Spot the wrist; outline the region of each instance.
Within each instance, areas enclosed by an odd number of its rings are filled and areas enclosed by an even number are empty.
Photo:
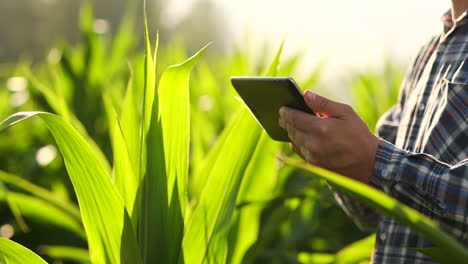
[[[382,140],[378,137],[376,135],[372,134],[371,139],[372,139],[369,145],[369,157],[367,160],[371,161],[370,162],[368,166],[366,177],[364,183],[369,184],[371,184],[371,182],[374,172],[376,158],[378,150]]]

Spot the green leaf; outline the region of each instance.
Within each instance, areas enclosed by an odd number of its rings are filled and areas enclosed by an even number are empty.
[[[25,72],[27,74],[28,80],[30,80],[35,88],[42,93],[49,104],[56,113],[61,116],[75,128],[85,139],[92,148],[98,158],[108,174],[111,171],[109,163],[105,155],[94,140],[90,137],[85,127],[71,111],[69,107],[63,97],[59,96],[51,89],[42,83],[27,69]]]
[[[150,128],[151,118],[156,88],[156,59],[159,42],[159,35],[157,35],[156,43],[154,51],[154,58],[153,56],[148,29],[148,25],[146,13],[146,1],[144,1],[145,9],[144,8],[145,38],[145,50],[144,73],[144,84],[141,116],[139,129],[139,140],[138,149],[139,153],[137,161],[138,165],[135,169],[135,172],[138,177],[138,181],[142,182],[146,172],[147,158],[147,139],[147,135]],[[139,234],[140,243],[142,238],[146,236],[145,231],[141,231]],[[142,251],[145,251],[145,243],[141,243],[142,247]],[[142,206],[140,202],[136,207]],[[145,259],[145,254],[143,254],[143,259]],[[128,140],[132,140],[129,137]]]
[[[60,117],[49,113],[37,112],[20,112],[8,118],[0,124],[0,131],[32,116],[37,116],[44,120],[53,135],[62,154],[80,206],[83,224],[87,235],[91,258],[94,263],[140,263],[138,247],[130,220],[120,196],[103,166],[92,149],[78,132]]]
[[[135,171],[135,166],[139,165],[132,162],[131,155],[137,155],[138,153],[136,148],[134,153],[130,153],[128,143],[133,141],[127,141],[124,136],[124,132],[116,115],[115,110],[107,94],[103,94],[104,103],[108,117],[109,124],[111,132],[111,137],[113,149],[114,160],[113,177],[114,183],[122,198],[126,209],[132,220],[133,227],[136,228],[138,212],[134,212],[134,206],[136,205],[138,186],[139,188],[139,178]],[[134,139],[138,140],[138,134],[136,134]],[[137,120],[137,116],[135,116],[135,120]]]
[[[9,191],[8,192],[0,190],[0,201],[3,201],[7,199],[16,204],[21,214],[27,218],[32,219],[35,221],[51,224],[71,231],[86,240],[86,236],[81,222],[72,217],[68,214],[47,202],[32,196],[26,195],[20,193]]]
[[[11,240],[0,237],[0,263],[27,264],[47,264],[43,259],[30,250]]]
[[[144,91],[143,106],[142,117],[143,131],[145,135],[148,132],[150,125],[151,120],[152,108],[154,100],[156,88],[156,59],[159,42],[159,35],[157,35],[156,43],[154,51],[152,49],[151,46],[146,16],[145,17],[145,73],[145,82]],[[153,52],[155,53],[153,57]]]
[[[345,264],[354,263],[361,263],[365,261],[369,261],[371,259],[372,253],[375,243],[375,234],[372,235],[357,241],[347,246],[336,254],[336,262]]]
[[[155,194],[151,192],[152,188],[147,186],[153,182],[148,176],[150,172],[147,172],[147,154],[149,142],[147,142],[147,134],[150,128],[151,122],[151,118],[156,87],[156,65],[153,59],[146,12],[146,0],[144,2],[144,17],[145,39],[144,83],[140,128],[139,143],[138,167],[136,169],[140,184],[139,189],[140,196],[139,207],[140,211],[139,216],[139,220],[137,229],[138,239],[140,247],[140,252],[143,263],[148,263],[148,260],[153,258],[155,250],[149,247],[157,243],[152,241],[161,241],[154,237],[160,234],[152,233],[150,229],[156,224],[153,219],[156,217],[151,212],[149,208],[152,203],[157,203],[157,200],[150,200]],[[162,151],[159,155],[164,155]],[[155,54],[158,51],[156,47]],[[158,145],[157,148],[163,148]],[[157,41],[156,46],[159,46]]]
[[[147,140],[147,158],[148,162],[142,188],[142,197],[140,229],[140,242],[144,262],[152,263],[156,262],[169,263],[178,263],[184,226],[184,218],[186,199],[186,189],[188,173],[188,163],[190,128],[189,77],[192,67],[207,48],[206,46],[182,64],[172,66],[165,70],[161,78],[158,90],[158,95],[153,106],[152,118]]]
[[[81,31],[87,33],[87,32],[91,32],[93,31],[94,13],[92,2],[88,0],[87,0],[82,4],[80,12],[80,27]]]
[[[4,200],[8,205],[15,219],[15,220],[22,232],[29,232],[29,228],[24,220],[16,200],[10,196],[9,195],[10,193],[6,187],[1,181],[0,183],[0,200]]]
[[[241,186],[237,200],[237,204],[241,204],[246,201],[256,201],[265,199],[266,197],[270,197],[276,177],[278,168],[277,163],[277,155],[281,143],[271,140],[265,132],[262,132],[258,145],[245,173]],[[238,209],[234,217],[234,223],[230,231],[228,259],[228,263],[241,263],[244,256],[247,251],[257,240],[260,226],[260,216],[265,204],[252,204]]]
[[[85,249],[73,247],[48,245],[46,246],[41,247],[41,254],[44,254],[56,259],[70,260],[79,261],[82,263],[91,263],[88,251]]]
[[[216,161],[223,147],[223,144],[217,143],[211,148],[206,156],[202,162],[199,166],[200,168],[191,175],[192,195],[195,200],[199,199],[201,193],[206,185],[207,179],[209,175],[209,172]],[[218,142],[225,142],[227,138],[231,132],[233,128],[228,126],[222,131],[222,132],[218,139]],[[235,123],[231,122],[231,126]]]
[[[200,169],[203,161],[215,139],[220,131],[219,127],[224,127],[224,119],[223,112],[227,112],[231,115],[236,112],[231,110],[228,105],[222,103],[226,98],[233,99],[231,96],[224,93],[224,89],[220,89],[220,83],[217,79],[213,66],[205,62],[198,64],[190,79],[191,83],[196,87],[190,91],[191,103],[191,131],[190,166],[189,171],[191,172],[189,184],[189,199],[196,197],[202,192],[197,187],[203,187],[203,184],[196,184],[197,181],[193,178],[193,175],[200,175],[197,173]]]
[[[138,168],[139,164],[139,139],[140,132],[139,115],[139,111],[137,106],[135,97],[136,93],[136,90],[133,84],[133,78],[130,78],[127,86],[127,90],[124,99],[122,111],[120,115],[120,119],[121,131],[127,144],[128,151],[133,169]]]
[[[337,257],[333,254],[321,253],[308,253],[302,252],[298,254],[298,259],[300,263],[309,264],[331,264],[335,263]]]
[[[267,71],[266,71],[264,75],[270,77],[276,76],[278,71],[280,58],[281,56],[285,41],[286,40],[283,40],[277,52],[275,57]]]
[[[310,171],[317,176],[322,177],[345,192],[360,200],[370,206],[392,217],[413,230],[425,236],[441,249],[445,252],[444,258],[436,258],[437,261],[455,263],[461,263],[468,259],[468,250],[454,239],[440,229],[438,225],[428,218],[409,207],[403,204],[381,192],[367,185],[349,178],[324,169],[301,162],[291,158],[285,158],[285,162],[290,165]]]
[[[188,172],[189,152],[190,130],[190,111],[189,88],[189,77],[192,68],[209,46],[208,44],[188,60],[181,64],[169,67],[162,75],[158,90],[159,108],[159,114],[157,122],[161,122],[161,128],[163,136],[163,141],[166,166],[168,199],[172,201],[172,189],[177,188],[179,192],[177,195],[181,203],[181,208],[185,208],[186,190]],[[174,187],[175,183],[179,186]]]
[[[208,175],[205,187],[187,225],[186,231],[183,242],[183,256],[186,263],[220,263],[224,261],[227,255],[227,239],[232,215],[234,211],[237,197],[241,182],[250,161],[254,154],[262,130],[246,109],[242,109],[235,117],[231,124],[225,130],[224,134],[218,142],[209,158],[210,162],[201,173]]]
[[[50,87],[41,82],[37,76],[32,72],[30,68],[24,66],[23,70],[24,74],[31,83],[31,87],[41,93],[42,95],[50,106],[56,113],[60,115],[69,122],[71,122],[71,115],[70,110],[64,97],[58,96],[56,92]]]
[[[271,195],[273,184],[276,179],[277,163],[276,156],[281,144],[270,139],[263,130],[255,151],[246,171],[240,188],[240,192],[236,203],[241,204],[246,201],[255,200],[263,200]],[[258,237],[260,225],[260,215],[263,209],[262,204],[255,204],[244,207],[240,207],[235,216],[229,234],[228,246],[229,246],[227,259],[231,263],[243,263],[244,256],[249,248],[254,244]],[[280,60],[284,45],[284,40],[278,50],[266,73],[267,76],[277,76]]]
[[[136,12],[137,2],[132,1],[128,1],[125,13],[123,17],[113,40],[112,50],[110,54],[109,64],[110,70],[111,73],[116,72],[119,67],[122,67],[122,61],[129,59],[128,56],[138,42],[140,36],[135,37],[134,33],[136,19],[135,18]]]
[[[0,171],[0,181],[4,182],[31,194],[43,200],[56,207],[71,217],[77,222],[81,222],[81,217],[79,209],[73,204],[67,201],[60,198],[56,195],[43,188],[36,185],[22,178],[15,175]],[[2,129],[0,127],[0,132]]]

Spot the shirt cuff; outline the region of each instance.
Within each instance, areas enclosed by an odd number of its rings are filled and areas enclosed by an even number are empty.
[[[379,143],[375,158],[374,165],[373,173],[370,180],[370,184],[377,188],[382,190],[388,194],[396,182],[399,170],[404,158],[407,158],[408,152],[404,150],[397,148],[393,144],[381,139]]]

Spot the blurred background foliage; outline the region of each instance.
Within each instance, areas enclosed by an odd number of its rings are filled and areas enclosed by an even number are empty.
[[[77,44],[82,36],[79,26],[79,10],[84,0],[17,0],[13,1],[0,1],[0,35],[5,36],[0,43],[0,63],[16,62],[19,58],[25,58],[36,61],[46,58],[51,47],[62,42]],[[159,30],[162,44],[174,39],[182,38],[186,41],[183,46],[191,53],[208,42],[212,41],[218,44],[212,48],[219,50],[224,49],[226,43],[230,42],[229,35],[223,33],[226,22],[221,11],[209,0],[196,1],[189,14],[175,24],[161,20],[168,16],[163,14],[168,12],[166,8],[168,0],[148,1],[147,8],[150,33]],[[136,28],[142,28],[143,24],[142,20],[143,12],[142,1],[114,0],[97,0],[93,2],[97,20],[93,24],[93,28],[100,32],[113,34],[117,32],[121,20],[129,14],[135,17]],[[141,47],[143,36],[140,30],[131,36]]]
[[[0,120],[18,111],[34,110],[49,111],[61,115],[83,134],[93,138],[107,159],[112,161],[112,147],[102,95],[107,93],[117,112],[122,110],[122,102],[128,82],[134,86],[135,98],[141,98],[143,83],[142,7],[139,1],[99,0],[90,5],[83,5],[82,1],[64,0],[17,0],[0,2],[0,35],[5,36],[0,45]],[[209,1],[198,1],[191,14],[176,26],[167,27],[158,19],[167,1],[152,1],[149,7],[150,33],[159,30],[162,45],[158,53],[158,75],[168,66],[182,61],[191,53],[208,42],[215,42],[191,75],[192,137],[190,170],[196,171],[215,140],[240,105],[229,82],[229,77],[236,75],[261,75],[278,44],[265,42],[253,53],[239,46],[227,53],[222,52],[229,38],[222,34],[222,16]],[[310,178],[300,171],[278,164],[278,174],[271,182],[268,198],[238,201],[238,211],[253,205],[261,210],[259,232],[254,244],[249,247],[243,261],[249,263],[332,263],[329,257],[352,243],[370,235],[359,230],[336,204],[326,182],[317,178]],[[64,166],[51,135],[37,119],[0,133],[0,170],[24,178],[49,191],[58,199],[76,204],[76,199]],[[67,260],[68,250],[49,246],[58,245],[86,249],[86,243],[77,231],[50,218],[53,212],[40,207],[20,207],[21,196],[29,193],[17,185],[2,180],[0,186],[0,236],[10,237],[55,263],[83,263],[87,261]],[[303,89],[311,89],[335,98],[347,98],[371,129],[375,127],[378,117],[396,102],[402,75],[402,67],[389,59],[382,70],[346,74],[340,83],[343,88],[338,93],[329,89],[321,79],[322,66],[309,70],[309,74],[297,75],[301,55],[299,51],[295,56],[282,58],[278,75],[294,76]],[[368,254],[347,263],[358,263],[369,260],[372,243],[362,243]],[[282,152],[292,154],[286,144]],[[83,260],[83,251],[77,253]]]

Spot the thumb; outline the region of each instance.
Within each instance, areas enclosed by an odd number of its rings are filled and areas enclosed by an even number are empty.
[[[339,118],[346,115],[347,111],[349,107],[346,105],[329,99],[319,95],[307,89],[304,94],[304,98],[307,105],[315,112],[325,117],[330,117]]]

